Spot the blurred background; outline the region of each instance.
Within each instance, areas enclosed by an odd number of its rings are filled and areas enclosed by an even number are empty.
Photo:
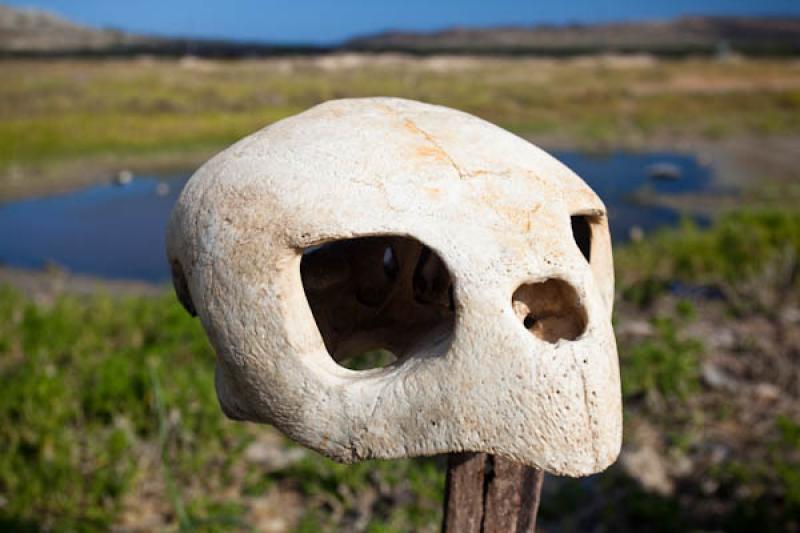
[[[212,387],[214,356],[197,321],[181,309],[170,288],[162,235],[171,206],[191,173],[211,155],[251,132],[330,98],[378,95],[400,96],[454,107],[490,120],[543,147],[584,177],[607,203],[615,248],[617,285],[615,324],[619,345],[625,409],[624,447],[619,461],[605,473],[579,480],[546,477],[539,523],[543,531],[712,530],[799,531],[800,527],[800,6],[795,0],[498,2],[217,1],[128,2],[33,0],[0,4],[0,531],[189,531],[435,531],[440,527],[445,467],[443,458],[367,462],[343,467],[293,444],[271,428],[224,420]],[[367,366],[381,360],[374,353],[358,360]]]

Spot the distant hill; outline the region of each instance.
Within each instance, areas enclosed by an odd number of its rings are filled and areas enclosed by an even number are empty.
[[[36,51],[104,49],[148,42],[147,38],[109,29],[96,29],[76,24],[44,11],[29,9],[19,9],[0,5],[0,49],[7,51]]]
[[[45,11],[0,5],[0,55],[11,56],[94,56],[143,54],[166,55],[184,55],[189,54],[203,56],[239,57],[253,55],[269,55],[315,53],[328,50],[312,46],[301,46],[205,39],[174,38],[138,35],[114,29],[99,29],[77,24]]]
[[[345,49],[357,51],[392,51],[428,54],[433,53],[531,53],[552,55],[606,52],[646,52],[660,54],[710,53],[725,50],[756,54],[800,54],[800,18],[712,17],[695,16],[679,18],[671,21],[629,22],[589,25],[477,28],[455,28],[432,32],[413,32],[393,31],[355,38],[344,44]]]
[[[800,55],[800,18],[706,17],[687,17],[661,22],[634,22],[588,25],[476,28],[455,28],[432,32],[392,31],[355,38],[338,47],[294,46],[256,42],[176,38],[139,35],[113,29],[98,29],[77,24],[45,11],[0,6],[0,56],[62,56],[93,55],[97,56],[146,54],[163,55],[191,55],[218,57],[260,56],[294,54],[314,54],[341,51],[376,52],[401,52],[417,54],[451,53],[472,54],[518,54],[569,55],[606,52],[644,52],[667,55],[694,53],[713,53],[730,50],[742,53]]]

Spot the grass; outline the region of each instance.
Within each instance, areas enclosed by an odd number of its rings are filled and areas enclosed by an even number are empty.
[[[237,449],[245,432],[220,418],[213,388],[213,356],[197,323],[186,318],[170,296],[159,300],[135,299],[121,301],[103,297],[81,300],[65,297],[50,307],[37,306],[5,287],[0,295],[2,388],[0,404],[0,438],[4,444],[0,457],[0,489],[5,501],[0,511],[0,521],[13,528],[27,523],[43,529],[107,529],[120,510],[123,495],[130,490],[138,474],[138,459],[144,442],[161,442],[164,475],[181,485],[220,461],[226,450]],[[182,522],[194,519],[183,515],[175,505]],[[179,503],[179,495],[173,491],[173,502]]]
[[[173,519],[181,531],[224,531],[245,526],[240,497],[257,496],[283,480],[310,501],[320,500],[321,509],[310,508],[299,529],[335,528],[337,521],[351,519],[346,513],[330,517],[338,510],[355,508],[357,494],[370,484],[379,484],[376,515],[381,519],[375,530],[390,531],[440,522],[439,500],[443,489],[443,469],[432,460],[369,462],[350,468],[314,455],[273,474],[252,474],[246,484],[242,452],[256,434],[254,427],[225,420],[218,407],[213,384],[213,354],[197,321],[190,318],[170,294],[160,299],[137,298],[121,300],[98,296],[87,299],[64,297],[51,306],[39,306],[6,286],[0,291],[0,441],[0,527],[11,530],[108,530],[123,510],[124,500],[146,476],[157,478]],[[148,455],[156,456],[155,469],[141,466]],[[220,497],[214,493],[227,491],[229,495]]]
[[[444,490],[444,461],[432,458],[397,461],[373,461],[347,466],[313,455],[280,473],[279,478],[289,480],[296,485],[305,500],[325,502],[325,510],[312,508],[307,512],[298,526],[298,531],[342,530],[342,524],[347,524],[349,529],[360,522],[358,529],[375,532],[434,530],[442,520],[442,501]],[[363,507],[363,494],[370,494],[373,514],[359,516],[359,503]]]
[[[225,420],[218,407],[213,384],[214,357],[198,322],[188,316],[170,293],[161,298],[61,297],[52,304],[37,303],[7,287],[0,292],[0,530],[101,531],[124,523],[132,508],[138,520],[148,509],[162,521],[154,526],[187,531],[256,530],[265,504],[287,494],[301,516],[286,523],[300,531],[370,530],[377,531],[438,530],[444,483],[444,464],[436,458],[340,465],[314,454],[270,470],[248,462],[246,450],[268,430]],[[329,58],[238,62],[179,61],[3,61],[0,88],[0,188],[16,173],[27,177],[30,168],[109,158],[117,165],[127,157],[144,160],[165,154],[213,151],[262,126],[327,99],[351,96],[396,95],[462,108],[522,134],[585,146],[621,145],[662,140],[800,134],[800,68],[780,60],[721,63],[705,59],[670,61],[587,59],[566,60],[418,60],[375,58],[350,67]],[[640,319],[653,331],[641,338],[619,337],[625,409],[654,423],[675,454],[710,445],[713,431],[735,419],[735,396],[705,390],[701,365],[715,355],[704,338],[691,333],[709,300],[723,302],[726,323],[751,317],[775,322],[775,299],[761,297],[765,287],[796,301],[799,290],[800,218],[796,210],[737,211],[726,214],[705,230],[688,223],[617,250],[618,321]],[[800,421],[796,417],[762,407],[768,428],[766,439],[707,471],[707,479],[685,478],[679,498],[652,493],[619,468],[585,482],[558,482],[543,502],[542,519],[569,529],[601,523],[608,529],[633,529],[644,522],[665,529],[792,529],[800,510]],[[750,350],[739,356],[772,365],[776,355]],[[267,518],[290,514],[289,504],[280,504]],[[715,483],[714,506],[701,485]],[[763,195],[786,198],[786,191],[762,189]],[[692,303],[672,297],[687,292]]]
[[[724,62],[702,59],[670,61],[486,59],[453,60],[361,59],[351,66],[331,58],[229,62],[132,60],[128,61],[2,61],[4,80],[0,87],[0,176],[22,172],[31,167],[110,156],[152,157],[165,154],[216,150],[263,126],[331,98],[385,95],[406,97],[456,107],[498,123],[520,134],[561,139],[573,145],[634,144],[653,138],[722,137],[737,135],[797,134],[800,130],[800,71],[783,60]]]
[[[790,524],[797,525],[796,520],[800,513],[800,423],[783,416],[775,418],[776,434],[769,442],[762,443],[767,452],[764,462],[754,463],[738,460],[734,460],[722,466],[716,474],[726,491],[735,492],[738,487],[746,486],[750,487],[742,501],[724,520],[725,528],[732,531],[749,531],[756,529],[778,531],[792,528],[784,526]]]
[[[721,215],[712,228],[704,230],[687,220],[679,231],[665,230],[649,236],[645,241],[627,246],[615,258],[620,276],[619,284],[626,299],[645,305],[669,289],[670,284],[679,282],[695,287],[727,291],[732,299],[736,297],[736,290],[744,287],[748,281],[758,281],[775,263],[785,259],[790,265],[800,254],[800,217],[795,211],[777,210],[752,211],[740,210]],[[796,288],[800,280],[788,270],[786,283]]]
[[[625,356],[625,364],[622,368],[623,395],[628,398],[644,395],[658,395],[665,398],[685,399],[698,389],[700,382],[700,363],[703,347],[701,341],[692,338],[684,339],[679,336],[680,324],[670,317],[659,317],[652,320],[655,334],[642,342],[630,347]]]
[[[120,522],[127,508],[143,509],[154,502],[142,496],[142,485],[155,485],[155,500],[166,523],[185,531],[228,531],[254,527],[253,503],[278,493],[294,493],[303,512],[294,525],[299,531],[355,529],[370,531],[436,530],[440,521],[445,469],[441,459],[372,461],[353,466],[338,465],[315,454],[272,470],[256,469],[244,459],[244,452],[262,430],[222,418],[213,387],[213,354],[197,321],[188,316],[170,293],[161,298],[62,297],[50,305],[36,303],[7,287],[0,289],[0,465],[0,527],[7,530],[103,531]],[[684,505],[700,489],[684,488],[683,501],[647,492],[616,468],[597,478],[594,485],[563,482],[543,501],[543,520],[580,520],[573,510],[601,502],[599,519],[614,529],[645,523],[684,528],[756,525],[780,530],[800,508],[800,420],[780,414],[759,458],[735,457],[712,472],[728,505],[720,516],[696,518]],[[687,283],[728,284],[738,276],[756,276],[789,248],[800,253],[800,214],[787,212],[731,213],[706,231],[691,226],[665,231],[653,239],[618,251],[621,301],[643,306],[638,299],[625,297],[636,284],[680,279]],[[705,352],[702,344],[685,333],[699,314],[692,305],[681,301],[669,311],[654,316],[652,336],[637,340],[619,339],[625,400],[628,410],[638,411],[639,398],[655,395],[673,406],[693,401],[700,391],[699,366]],[[664,427],[664,433],[690,431],[685,427]],[[624,494],[625,506],[616,505],[613,494]]]

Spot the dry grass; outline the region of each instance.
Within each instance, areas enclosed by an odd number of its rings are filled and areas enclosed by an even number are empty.
[[[83,171],[81,163],[102,161],[101,167],[174,155],[184,160],[193,153],[205,155],[269,123],[331,98],[394,95],[457,107],[496,122],[516,132],[554,143],[584,146],[632,146],[665,139],[794,134],[800,132],[800,63],[790,60],[716,62],[708,59],[664,61],[646,57],[581,58],[568,60],[464,58],[342,55],[326,57],[227,62],[202,60],[6,61],[0,63],[4,80],[0,87],[0,188],[12,179],[27,180],[69,164]]]

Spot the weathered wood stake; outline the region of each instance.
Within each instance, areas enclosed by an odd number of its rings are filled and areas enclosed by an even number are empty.
[[[483,453],[455,453],[448,456],[448,468],[446,482],[445,505],[443,528],[444,533],[524,533],[535,531],[536,521],[544,472],[500,457]]]

